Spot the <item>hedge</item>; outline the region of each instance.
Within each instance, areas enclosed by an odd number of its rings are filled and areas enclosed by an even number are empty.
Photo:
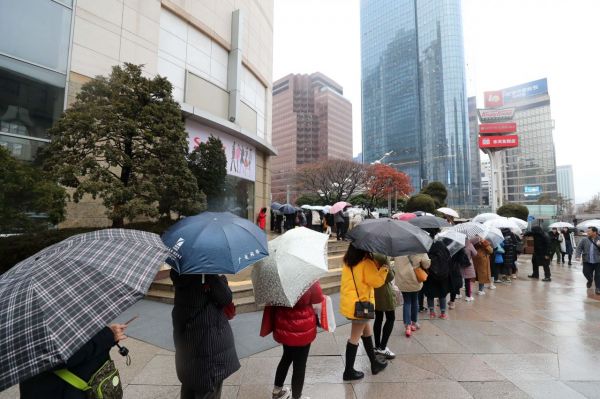
[[[35,233],[5,237],[0,239],[0,274],[4,273],[17,263],[31,256],[45,248],[64,240],[72,236],[92,231],[99,230],[99,228],[66,228],[55,230],[47,230]],[[159,222],[152,222],[134,223],[126,225],[125,228],[152,232],[160,235],[170,227],[176,221],[161,221]]]

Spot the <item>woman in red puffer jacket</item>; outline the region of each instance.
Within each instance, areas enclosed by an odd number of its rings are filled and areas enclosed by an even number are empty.
[[[275,306],[270,309],[266,308],[263,318],[263,330],[266,323],[271,323],[274,340],[283,345],[283,355],[277,368],[273,392],[273,398],[280,399],[286,399],[290,397],[290,391],[283,387],[290,366],[293,362],[292,389],[292,398],[296,399],[302,396],[306,365],[311,344],[317,336],[317,318],[312,305],[322,303],[324,297],[318,280],[299,300],[293,308]],[[267,322],[266,318],[271,318]]]

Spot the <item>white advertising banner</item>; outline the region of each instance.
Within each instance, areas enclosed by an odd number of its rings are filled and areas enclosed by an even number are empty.
[[[253,181],[255,181],[256,175],[256,152],[255,147],[243,141],[233,137],[216,129],[206,126],[193,120],[187,119],[185,125],[188,136],[189,152],[193,151],[201,142],[206,142],[211,135],[215,136],[222,141],[227,159],[227,173],[230,175]]]

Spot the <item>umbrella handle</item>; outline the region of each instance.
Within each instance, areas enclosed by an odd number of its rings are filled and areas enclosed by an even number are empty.
[[[129,349],[124,346],[120,346],[119,343],[116,343],[117,348],[118,346],[119,351],[118,351],[121,356],[126,357],[126,365],[129,366],[130,366],[131,362],[131,358],[129,355]]]
[[[205,284],[205,274],[202,274],[202,284]]]

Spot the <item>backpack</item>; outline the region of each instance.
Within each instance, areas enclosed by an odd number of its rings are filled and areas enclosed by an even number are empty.
[[[440,281],[444,280],[448,278],[450,269],[449,265],[451,258],[450,254],[448,250],[445,245],[441,242],[437,241],[432,246],[429,251],[428,255],[431,261],[431,265],[427,271],[428,271],[429,278]]]

